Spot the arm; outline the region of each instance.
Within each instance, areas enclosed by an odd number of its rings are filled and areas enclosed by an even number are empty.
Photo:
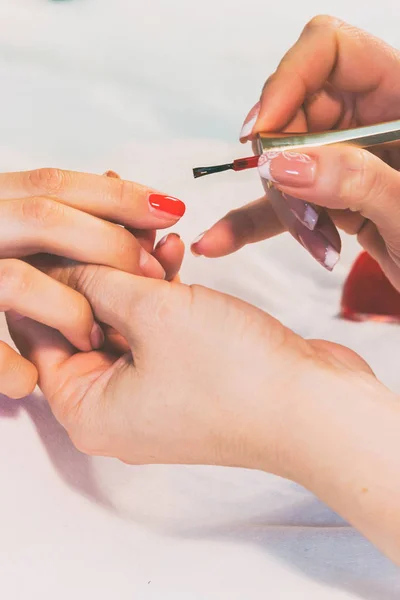
[[[41,386],[54,412],[79,449],[90,454],[113,456],[131,464],[165,463],[184,464],[211,464],[260,469],[291,479],[305,486],[355,526],[392,559],[400,563],[400,485],[398,477],[400,465],[400,406],[395,395],[378,382],[362,359],[348,349],[326,342],[304,340],[261,311],[234,298],[197,286],[191,287],[143,278],[105,268],[82,267],[84,274],[74,273],[75,281],[62,280],[68,284],[78,284],[78,290],[88,299],[98,319],[112,327],[123,336],[132,352],[118,356],[104,352],[78,353],[60,335],[26,318],[23,324],[9,316],[11,332],[22,354],[38,368]]]
[[[295,412],[289,415],[287,431],[287,444],[290,466],[287,476],[306,487],[348,521],[395,562],[400,563],[400,405],[398,397],[371,377],[351,374],[347,379],[332,377],[331,385],[326,381],[313,381],[316,394],[299,397]]]

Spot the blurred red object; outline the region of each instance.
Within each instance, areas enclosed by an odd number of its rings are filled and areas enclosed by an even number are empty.
[[[400,322],[400,295],[387,278],[376,261],[366,252],[362,252],[354,264],[348,276],[344,286],[341,303],[340,317],[347,320],[360,321],[373,320],[383,322]]]

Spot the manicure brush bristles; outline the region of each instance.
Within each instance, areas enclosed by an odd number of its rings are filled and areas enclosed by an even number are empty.
[[[225,171],[230,170],[239,171],[256,167],[258,163],[259,156],[253,156],[248,158],[236,159],[232,163],[228,163],[221,165],[212,166],[206,167],[198,167],[193,169],[194,178],[198,178],[207,175],[211,174]]]

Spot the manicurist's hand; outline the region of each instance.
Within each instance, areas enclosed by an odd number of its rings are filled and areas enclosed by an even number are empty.
[[[259,171],[266,193],[264,197],[230,213],[205,233],[192,247],[196,253],[209,257],[221,256],[232,252],[247,244],[265,239],[287,230],[326,268],[332,269],[338,260],[341,247],[337,227],[357,236],[361,244],[379,263],[393,284],[400,290],[400,149],[386,150],[376,154],[351,147],[337,146],[310,150],[306,154],[269,152],[260,158]],[[297,41],[284,57],[273,75],[267,79],[260,99],[247,116],[241,132],[242,142],[252,140],[257,133],[282,130],[299,132],[349,128],[400,119],[400,56],[398,51],[373,36],[332,17],[320,16],[310,21]]]

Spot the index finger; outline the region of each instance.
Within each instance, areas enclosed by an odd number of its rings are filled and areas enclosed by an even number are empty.
[[[182,217],[185,211],[185,204],[180,200],[172,196],[166,195],[146,186],[117,178],[50,168],[45,168],[26,172],[0,173],[0,201],[10,199],[43,196],[55,198],[59,202],[93,215],[128,227],[142,229],[159,229],[172,226]]]
[[[311,20],[304,29],[299,39],[283,58],[274,74],[267,80],[261,96],[259,115],[253,129],[253,134],[265,131],[277,131],[283,129],[307,99],[311,97],[329,82],[344,93],[382,94],[381,102],[375,102],[370,115],[371,122],[381,119],[390,120],[399,116],[398,102],[400,95],[400,62],[398,53],[391,47],[382,41],[363,31],[349,25],[338,19],[327,16],[318,16]]]

